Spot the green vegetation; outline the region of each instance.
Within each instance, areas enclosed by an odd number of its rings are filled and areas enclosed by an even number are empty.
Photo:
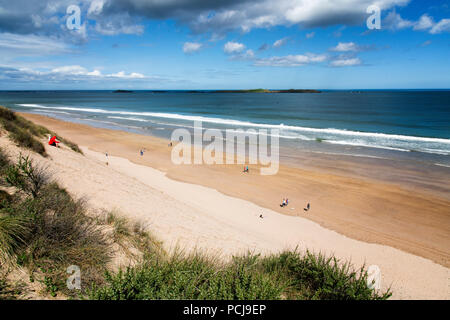
[[[82,154],[82,152],[76,144],[59,136],[55,133],[42,126],[37,125],[30,121],[18,115],[12,111],[4,107],[0,106],[0,123],[7,132],[8,130],[11,139],[21,147],[27,148],[44,156],[46,156],[44,145],[38,140],[47,135],[58,136],[61,142],[66,145],[74,151]]]
[[[44,284],[48,293],[55,297],[59,291],[69,296],[77,293],[67,289],[66,284],[67,275],[66,270],[70,265],[78,265],[83,272],[83,283],[90,286],[94,283],[100,284],[103,280],[107,264],[110,260],[111,254],[108,240],[95,220],[87,215],[82,201],[76,201],[63,189],[51,181],[42,168],[33,164],[28,157],[20,156],[16,164],[7,164],[0,170],[3,174],[2,179],[17,190],[11,197],[11,201],[3,200],[0,211],[0,250],[1,254],[0,267],[5,268],[12,265],[18,265],[27,269],[31,279],[35,279]]]
[[[322,255],[315,255],[309,252],[303,255],[295,251],[288,251],[266,257],[251,254],[235,257],[228,263],[223,263],[198,253],[187,255],[178,252],[170,256],[160,255],[157,251],[145,259],[140,265],[122,270],[114,274],[107,272],[106,277],[107,286],[101,287],[93,287],[88,296],[91,299],[105,299],[109,300],[128,299],[226,299],[230,300],[239,299],[308,299],[355,300],[382,300],[390,297],[391,292],[377,293],[367,287],[367,272],[362,268],[356,271],[351,268],[349,264],[342,264],[333,257],[326,258]]]
[[[0,280],[0,300],[11,300],[18,299],[19,297],[22,293],[23,287],[23,283],[19,282],[12,284],[3,277],[1,277]]]

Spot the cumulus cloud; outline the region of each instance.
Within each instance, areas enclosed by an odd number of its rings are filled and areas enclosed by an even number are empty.
[[[355,57],[351,58],[341,57],[330,62],[330,66],[337,67],[344,67],[357,66],[362,64],[362,62],[360,59],[360,58]]]
[[[273,47],[277,48],[282,46],[286,44],[288,40],[288,38],[286,37],[275,41],[273,45]]]
[[[203,46],[201,43],[193,42],[185,42],[183,46],[183,52],[189,54],[189,53],[193,53],[199,51],[202,47]]]
[[[142,0],[78,0],[74,4],[73,0],[42,0],[38,1],[20,0],[0,0],[0,32],[5,32],[25,34],[58,35],[62,37],[68,37],[67,29],[64,29],[67,7],[72,4],[80,5],[83,20],[89,20],[85,25],[86,31],[78,36],[82,41],[87,32],[95,32],[107,35],[125,34],[139,34],[143,32],[143,27],[140,21],[145,18],[159,20],[170,19],[187,26],[195,33],[223,34],[233,30],[249,31],[255,28],[266,28],[281,25],[285,26],[298,25],[305,27],[320,27],[334,25],[347,25],[362,24],[367,17],[366,9],[374,0],[226,0],[177,0],[154,1]],[[408,4],[409,0],[377,0],[377,5],[383,10],[391,9],[396,6]]]
[[[429,32],[432,34],[438,34],[444,32],[450,32],[450,19],[443,19],[437,23],[433,26]]]
[[[297,55],[277,56],[266,58],[256,59],[254,63],[255,66],[263,66],[284,67],[297,67],[306,65],[311,64],[323,62],[327,59],[327,55],[308,54],[303,55]]]
[[[20,67],[0,66],[0,79],[12,79],[16,81],[32,81],[55,82],[67,81],[71,82],[82,81],[134,80],[140,80],[145,79],[150,80],[154,78],[146,76],[140,73],[133,72],[129,73],[122,71],[115,73],[103,74],[100,70],[96,69],[90,71],[86,68],[78,65],[70,65],[68,66],[63,66],[45,70],[25,67]]]
[[[399,30],[407,28],[410,28],[414,26],[414,22],[412,21],[406,20],[401,17],[399,13],[398,15],[395,10],[390,12],[389,12],[383,22],[383,26],[384,26],[389,29],[394,30]]]
[[[331,51],[342,52],[355,51],[359,51],[359,47],[353,42],[343,43],[339,42],[337,46],[331,49]]]
[[[414,25],[413,29],[416,30],[425,30],[429,29],[433,27],[434,23],[432,18],[426,14],[425,14],[421,16],[418,22]]]
[[[398,30],[410,28],[417,31],[427,31],[431,34],[437,34],[445,32],[450,32],[450,19],[443,19],[436,23],[427,13],[421,16],[418,21],[412,21],[404,19],[398,14],[394,11],[390,12],[384,20],[386,27],[392,30]]]
[[[249,49],[244,52],[239,53],[232,55],[230,59],[233,60],[253,60],[255,57],[254,51],[250,49]]]
[[[242,52],[245,48],[245,45],[241,43],[229,41],[224,46],[224,52],[228,54],[234,54]]]

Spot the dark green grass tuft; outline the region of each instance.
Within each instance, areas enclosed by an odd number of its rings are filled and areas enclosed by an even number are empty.
[[[107,285],[102,287],[94,286],[88,295],[90,299],[105,299],[109,300],[130,299],[217,299],[240,300],[275,299],[314,299],[347,300],[361,299],[365,300],[386,299],[390,297],[390,292],[378,293],[367,287],[367,272],[362,268],[358,271],[354,271],[349,264],[341,264],[334,258],[321,255],[315,255],[309,252],[303,255],[295,251],[288,251],[282,253],[266,257],[250,254],[234,257],[230,263],[222,263],[200,254],[185,255],[177,253],[167,258],[156,255],[150,256],[141,264],[135,267],[122,270],[115,274],[107,273],[106,278]]]

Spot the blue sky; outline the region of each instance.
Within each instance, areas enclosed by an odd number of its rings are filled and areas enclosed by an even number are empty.
[[[387,0],[370,1],[366,0],[246,0],[240,1],[178,0],[154,1],[136,0],[52,1],[0,0],[0,90],[22,89],[198,89],[296,88],[349,89],[450,88],[450,5],[449,1]],[[381,13],[381,29],[369,30],[365,21],[372,15],[365,10],[372,4],[377,5]],[[73,19],[73,11],[66,12],[69,5],[76,5],[80,11],[80,25]],[[76,25],[72,30],[67,27],[67,19]]]

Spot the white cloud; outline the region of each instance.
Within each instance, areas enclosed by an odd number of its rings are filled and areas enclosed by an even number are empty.
[[[315,34],[315,32],[310,32],[312,33],[307,33],[306,36],[307,40],[308,39],[314,38]]]
[[[367,18],[366,9],[374,0],[243,0],[218,1],[206,0],[90,0],[41,0],[37,1],[23,0],[0,0],[0,31],[22,34],[29,34],[52,35],[64,38],[69,42],[83,42],[87,40],[83,32],[80,39],[74,39],[73,35],[63,28],[65,22],[67,5],[76,4],[80,6],[83,20],[89,21],[88,29],[104,35],[131,34],[141,34],[145,29],[140,21],[144,19],[163,20],[171,19],[177,23],[188,26],[195,33],[208,33],[217,38],[229,31],[240,30],[246,32],[256,28],[268,28],[276,26],[286,26],[299,25],[303,27],[324,27],[334,25],[349,25],[362,24]],[[374,3],[383,11],[407,4],[411,0],[378,0]]]
[[[100,23],[98,20],[95,26],[95,29],[99,34],[111,36],[122,34],[131,34],[140,35],[144,33],[144,26],[142,25],[129,24],[123,20],[117,20],[113,19],[109,21],[101,21]]]
[[[388,29],[395,30],[399,30],[412,27],[416,24],[412,21],[406,20],[404,19],[398,14],[394,11],[389,12],[389,13],[386,17],[383,22],[383,26],[385,25]]]
[[[233,54],[242,52],[245,49],[245,45],[241,43],[235,42],[227,42],[224,46],[224,52],[228,54]]]
[[[359,51],[359,47],[353,42],[352,42],[345,43],[339,42],[337,46],[331,49],[331,51],[342,52],[347,52],[351,51],[356,52],[354,51]]]
[[[443,19],[440,21],[431,28],[430,33],[432,34],[436,34],[444,32],[450,32],[450,19]]]
[[[249,49],[244,52],[232,55],[231,58],[233,60],[253,60],[255,57],[254,51],[250,49]]]
[[[273,47],[277,48],[282,46],[286,44],[288,39],[287,37],[280,39],[275,41],[273,45]]]
[[[88,15],[97,15],[101,14],[103,9],[104,3],[104,1],[102,0],[94,0],[90,5],[90,6],[88,10]]]
[[[434,23],[431,17],[430,17],[426,14],[425,14],[421,16],[418,22],[414,25],[413,29],[416,30],[425,30],[429,29],[433,27]]]
[[[36,81],[44,81],[48,80],[55,81],[95,81],[111,79],[118,79],[131,80],[144,79],[149,78],[142,74],[134,72],[128,74],[122,71],[116,73],[104,74],[97,69],[90,71],[86,68],[79,65],[71,65],[58,67],[48,70],[43,70],[28,68],[17,68],[0,66],[0,74],[3,78],[8,77],[18,80],[24,79]]]
[[[294,67],[303,66],[308,64],[319,63],[324,61],[327,59],[326,55],[307,54],[303,55],[296,55],[278,56],[267,58],[257,59],[253,65],[260,66],[264,66],[285,67]]]
[[[126,74],[124,71],[120,71],[120,72],[112,74],[108,74],[104,76],[110,78],[130,79],[142,79],[146,77],[142,74],[133,72],[134,73]]]
[[[203,45],[201,43],[193,42],[185,42],[183,46],[183,52],[188,54],[191,53],[198,51],[202,48]]]
[[[431,34],[437,34],[445,32],[450,32],[450,19],[443,19],[438,22],[434,22],[433,18],[426,14],[422,15],[418,21],[410,21],[404,19],[398,14],[394,10],[388,14],[384,21],[384,23],[389,29],[394,30],[399,30],[403,29],[410,28],[417,31],[427,31]]]
[[[71,49],[67,44],[62,42],[46,36],[28,35],[20,35],[8,33],[0,33],[0,50],[4,55],[6,51],[12,53],[15,55],[29,55],[38,56],[52,54],[56,54],[67,53],[71,51]]]
[[[330,64],[331,66],[336,67],[345,67],[361,65],[362,63],[362,61],[358,58],[339,58],[335,60],[333,60]]]

